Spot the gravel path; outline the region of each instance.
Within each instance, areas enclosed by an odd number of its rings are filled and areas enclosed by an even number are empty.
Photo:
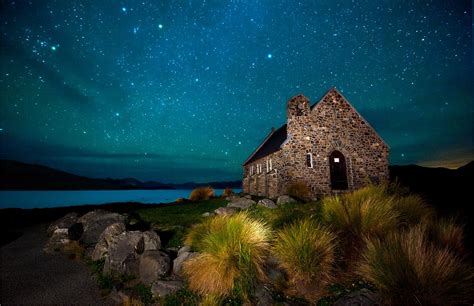
[[[0,248],[0,305],[39,304],[62,304],[99,305],[107,303],[100,296],[99,289],[88,268],[83,262],[69,259],[59,254],[46,254],[42,251],[47,238],[45,232],[46,225],[30,227],[23,230],[24,234],[16,240]]]

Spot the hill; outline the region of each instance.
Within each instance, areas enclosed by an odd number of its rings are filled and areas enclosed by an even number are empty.
[[[153,181],[142,182],[134,178],[116,179],[107,178],[103,179],[99,178],[90,178],[73,174],[45,166],[9,160],[0,160],[0,190],[113,190],[136,189],[191,189],[197,186],[208,185],[217,188],[223,188],[227,187],[236,188],[241,188],[241,181],[200,183],[170,184]]]

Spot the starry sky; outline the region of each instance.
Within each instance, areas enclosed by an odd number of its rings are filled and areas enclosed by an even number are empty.
[[[272,126],[278,127],[285,122],[285,104],[290,97],[303,92],[314,104],[330,87],[336,86],[391,146],[390,164],[417,164],[433,166],[456,166],[473,159],[473,102],[472,1],[382,1],[346,0],[282,1],[278,0],[190,1],[79,1],[1,0],[0,157],[43,164],[90,177],[130,177],[168,182],[232,180],[241,178],[241,164],[269,132]]]

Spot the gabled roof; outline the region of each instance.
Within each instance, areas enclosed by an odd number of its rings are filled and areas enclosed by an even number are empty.
[[[287,133],[286,124],[277,129],[272,131],[265,139],[262,143],[249,157],[244,163],[243,165],[245,165],[263,157],[264,157],[279,150],[281,146],[287,137]]]
[[[260,145],[248,158],[243,165],[244,166],[254,161],[264,157],[279,150],[287,138],[287,124],[285,124],[278,129],[272,131],[264,140]],[[385,142],[378,134],[375,130],[338,90],[334,87],[326,92],[319,100],[310,107],[310,109],[312,112],[329,93],[334,92],[340,95],[343,99],[356,113],[365,123],[368,127],[372,129],[381,141],[387,148],[389,147]]]

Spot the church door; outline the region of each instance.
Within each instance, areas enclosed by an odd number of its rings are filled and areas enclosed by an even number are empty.
[[[343,190],[348,189],[347,174],[346,167],[346,163],[344,155],[338,151],[333,151],[329,158],[330,168],[331,186],[333,190]]]

